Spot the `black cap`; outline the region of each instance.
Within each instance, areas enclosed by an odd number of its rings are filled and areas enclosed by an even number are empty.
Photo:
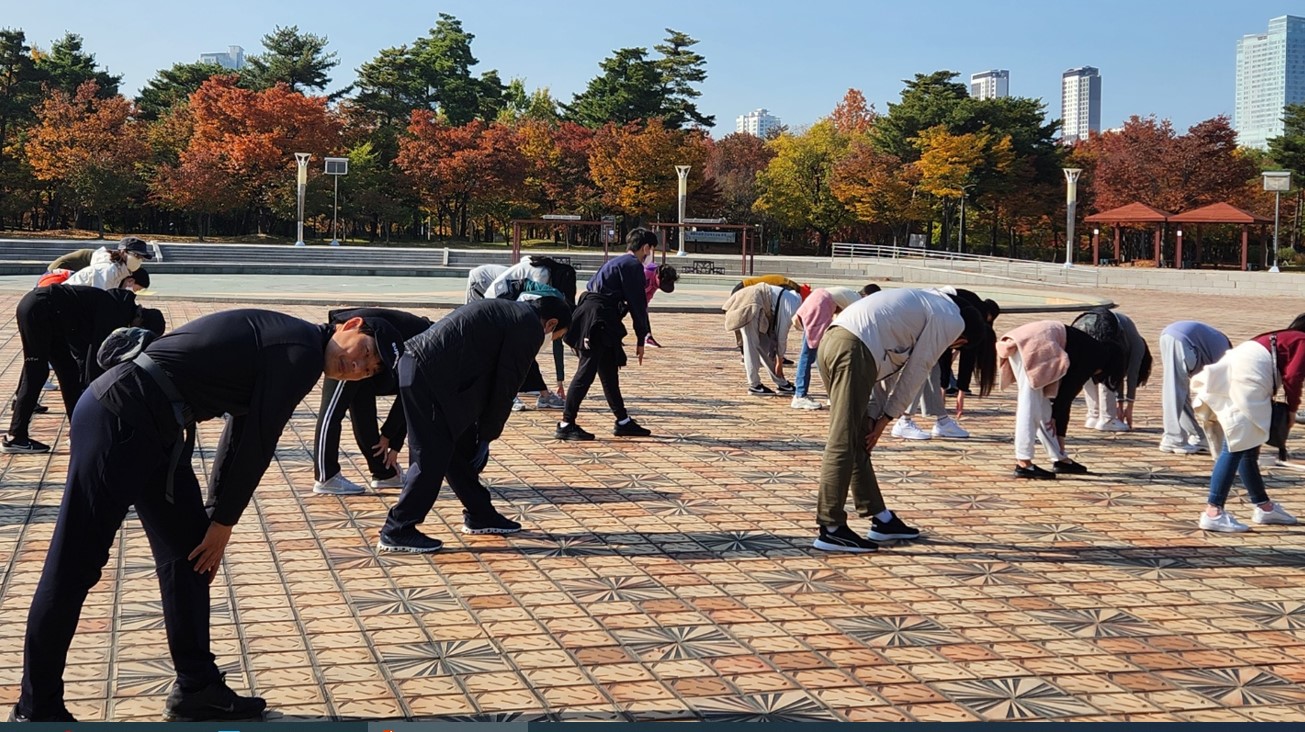
[[[404,338],[389,322],[381,318],[371,317],[363,319],[366,329],[370,331],[376,342],[378,354],[387,371],[392,371],[397,367],[397,363],[404,350]]]
[[[142,267],[131,273],[130,272],[129,278],[134,280],[137,285],[143,289],[148,289],[152,283],[148,271]]]
[[[153,252],[145,241],[137,237],[128,236],[123,238],[118,244],[117,249],[123,251],[135,254],[144,259],[151,260],[154,258]]]

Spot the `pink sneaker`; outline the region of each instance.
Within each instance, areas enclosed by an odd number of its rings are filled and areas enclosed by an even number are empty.
[[[661,348],[662,346],[655,340],[651,334],[646,337],[645,342],[646,344],[656,348]]]

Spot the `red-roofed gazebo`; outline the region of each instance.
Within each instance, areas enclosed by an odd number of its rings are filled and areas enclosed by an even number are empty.
[[[1169,213],[1138,202],[1134,202],[1120,207],[1086,217],[1084,221],[1088,223],[1111,225],[1114,229],[1113,239],[1114,249],[1114,262],[1118,264],[1121,254],[1120,225],[1131,224],[1154,224],[1155,228],[1153,237],[1156,266],[1160,266],[1161,256],[1161,231],[1164,223],[1170,219]],[[1099,243],[1098,230],[1094,229],[1092,239],[1094,265],[1099,264]]]
[[[1196,233],[1195,242],[1196,261],[1200,262],[1201,236],[1201,224],[1237,224],[1241,226],[1241,270],[1246,271],[1248,263],[1248,230],[1251,225],[1264,225],[1272,223],[1271,219],[1252,213],[1223,202],[1219,202],[1171,216],[1168,221],[1181,225],[1194,225]],[[1175,254],[1175,267],[1182,267],[1182,247],[1183,233],[1180,227],[1177,232],[1177,244]]]

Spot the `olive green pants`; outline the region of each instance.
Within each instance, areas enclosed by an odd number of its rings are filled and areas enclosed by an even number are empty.
[[[865,445],[869,427],[867,408],[872,389],[877,380],[877,369],[869,351],[860,339],[845,329],[834,326],[825,333],[819,345],[817,359],[821,377],[828,391],[830,403],[830,426],[821,466],[818,503],[818,520],[821,526],[832,527],[847,524],[847,514],[844,507],[850,487],[858,514],[864,517],[880,513],[886,508]]]

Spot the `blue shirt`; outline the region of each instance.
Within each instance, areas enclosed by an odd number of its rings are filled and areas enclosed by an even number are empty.
[[[587,291],[599,293],[624,302],[630,314],[637,339],[637,345],[642,346],[650,332],[650,327],[645,290],[646,280],[642,263],[630,252],[611,259],[604,263],[589,281],[586,287]]]
[[[1218,361],[1231,346],[1227,336],[1213,327],[1197,321],[1178,321],[1167,326],[1162,333],[1191,347],[1197,355],[1198,364],[1187,364],[1190,373],[1195,373],[1205,367]]]

